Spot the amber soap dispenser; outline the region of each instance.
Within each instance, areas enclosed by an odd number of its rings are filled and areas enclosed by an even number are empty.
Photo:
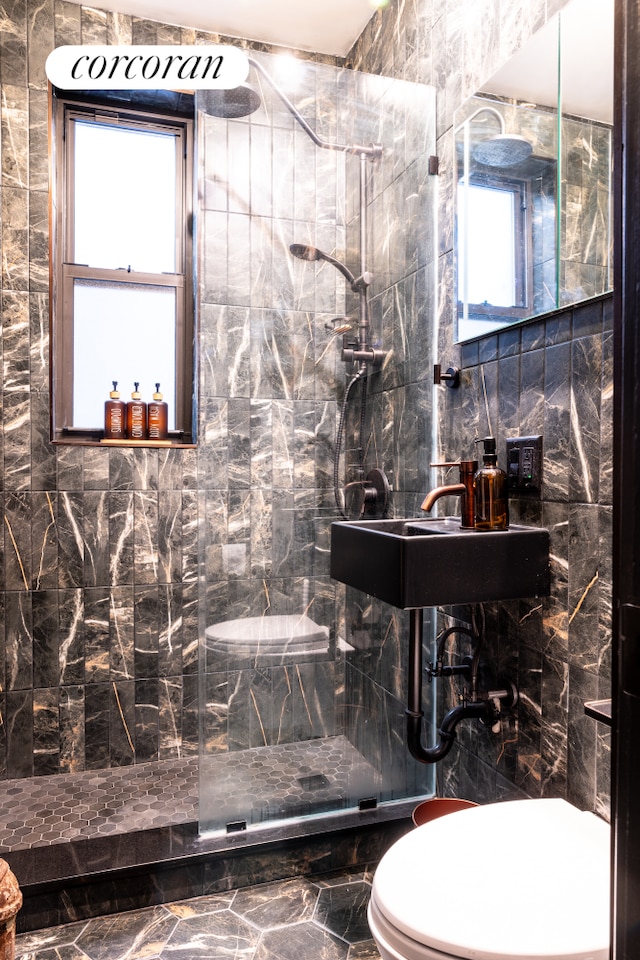
[[[491,436],[475,442],[484,444],[483,462],[474,479],[475,528],[482,531],[503,530],[509,527],[507,474],[497,465],[496,442]]]
[[[125,439],[126,433],[126,405],[120,398],[120,394],[117,390],[117,381],[112,381],[113,389],[109,395],[109,399],[105,403],[105,418],[104,435],[105,439]]]
[[[148,438],[156,440],[166,440],[168,433],[168,407],[167,403],[163,401],[163,396],[160,392],[160,383],[155,384],[156,390],[151,401],[149,402],[147,411],[148,417]]]
[[[147,404],[142,400],[139,391],[139,383],[135,381],[131,399],[127,404],[127,439],[140,440],[147,439]]]

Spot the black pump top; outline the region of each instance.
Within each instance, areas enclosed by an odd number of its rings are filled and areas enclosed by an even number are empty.
[[[483,462],[486,464],[493,464],[497,463],[496,444],[496,440],[492,437],[488,437],[475,440],[475,443],[479,443],[484,444]]]

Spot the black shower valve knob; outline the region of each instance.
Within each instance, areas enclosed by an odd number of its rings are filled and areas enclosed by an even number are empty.
[[[460,372],[458,368],[454,367],[450,367],[443,373],[440,364],[434,364],[434,384],[437,385],[444,383],[451,388],[457,388],[460,383]]]

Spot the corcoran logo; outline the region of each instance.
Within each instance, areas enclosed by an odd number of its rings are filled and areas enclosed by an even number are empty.
[[[246,55],[240,48],[220,45],[197,46],[143,45],[133,46],[69,45],[56,48],[46,59],[46,73],[49,80],[61,90],[122,89],[156,89],[187,90],[217,88],[233,89],[246,79],[249,67]]]

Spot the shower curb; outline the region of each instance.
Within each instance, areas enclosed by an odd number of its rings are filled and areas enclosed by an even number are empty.
[[[18,879],[23,895],[23,906],[17,918],[17,933],[95,917],[297,876],[312,876],[349,867],[359,868],[375,864],[392,843],[411,828],[411,815],[416,799],[381,805],[374,810],[354,811],[293,822],[283,822],[250,828],[237,834],[200,836],[196,822],[102,837],[80,839],[3,854]]]

